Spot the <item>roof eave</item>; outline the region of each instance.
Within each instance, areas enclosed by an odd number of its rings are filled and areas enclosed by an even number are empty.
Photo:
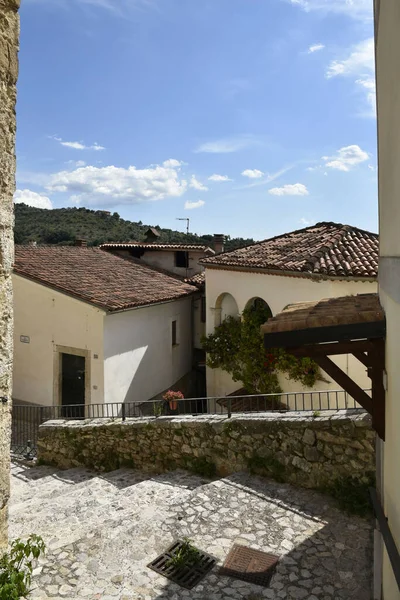
[[[331,275],[294,271],[273,269],[257,266],[251,266],[225,265],[201,261],[201,264],[207,269],[247,272],[259,273],[277,276],[279,276],[310,279],[316,281],[328,280],[337,281],[356,281],[373,282],[377,281],[377,276],[361,276]]]
[[[191,290],[181,294],[173,298],[151,302],[133,304],[118,308],[114,308],[107,305],[94,302],[84,298],[74,293],[54,284],[51,284],[40,279],[17,271],[16,271],[14,267],[13,274],[33,282],[46,288],[51,289],[83,303],[98,309],[107,314],[114,314],[118,312],[124,312],[131,310],[168,303],[190,296],[200,291],[193,285],[193,291]]]

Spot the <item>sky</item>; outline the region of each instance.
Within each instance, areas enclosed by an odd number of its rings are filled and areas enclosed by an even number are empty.
[[[372,0],[22,0],[20,64],[17,111],[17,187],[15,201],[45,208],[78,207],[116,211],[125,219],[182,230],[186,224],[175,219],[190,217],[190,230],[197,233],[218,233],[262,239],[322,221],[335,221],[377,232],[376,132]]]

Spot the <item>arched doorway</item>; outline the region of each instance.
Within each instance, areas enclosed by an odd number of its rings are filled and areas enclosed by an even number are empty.
[[[215,328],[219,325],[229,316],[239,318],[239,311],[237,303],[234,297],[229,293],[222,293],[218,298],[215,305]]]
[[[248,309],[256,311],[259,310],[264,309],[266,313],[267,317],[267,319],[271,318],[273,315],[271,310],[267,302],[261,298],[259,297],[252,297],[247,303],[245,308]]]

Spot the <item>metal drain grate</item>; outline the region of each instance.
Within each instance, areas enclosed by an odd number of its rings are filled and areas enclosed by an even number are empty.
[[[198,558],[195,564],[189,566],[179,567],[168,564],[173,556],[182,548],[184,541],[178,540],[171,545],[167,550],[153,561],[147,565],[151,569],[183,587],[187,589],[191,589],[200,582],[213,567],[216,563],[216,559],[201,550],[198,550]]]
[[[219,570],[219,574],[232,577],[265,587],[269,585],[280,557],[240,545],[234,545],[227,557],[223,565]]]

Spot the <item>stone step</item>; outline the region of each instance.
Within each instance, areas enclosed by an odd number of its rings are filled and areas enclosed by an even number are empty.
[[[10,535],[15,538],[29,530],[43,536],[45,540],[52,548],[66,545],[74,542],[89,532],[101,530],[107,527],[108,531],[113,530],[113,521],[131,524],[140,521],[142,512],[150,510],[155,513],[164,513],[191,496],[193,489],[204,484],[203,480],[182,472],[180,477],[181,485],[170,485],[167,474],[147,478],[138,482],[138,475],[135,471],[121,470],[107,475],[108,481],[100,477],[95,477],[90,480],[68,488],[65,493],[58,493],[54,498],[48,490],[48,495],[43,498],[44,489],[42,489],[40,498],[10,506]],[[63,533],[60,538],[60,529]]]
[[[14,502],[28,500],[34,498],[43,490],[55,489],[58,488],[63,489],[95,477],[97,475],[87,469],[79,468],[70,469],[65,471],[45,466],[20,469],[12,468],[11,491]]]
[[[114,495],[115,489],[120,488],[128,487],[136,484],[143,480],[143,475],[131,470],[123,469],[102,475],[97,474],[87,470],[81,469],[73,469],[65,471],[57,471],[50,476],[46,476],[41,479],[34,480],[29,484],[29,488],[22,492],[12,487],[11,497],[10,512],[25,511],[26,507],[30,507],[32,509],[37,506],[42,509],[47,500],[53,502],[59,497],[65,497],[71,494],[80,494],[84,490],[93,488],[97,489],[100,481],[104,482],[104,487],[103,492],[109,491],[110,495]]]

